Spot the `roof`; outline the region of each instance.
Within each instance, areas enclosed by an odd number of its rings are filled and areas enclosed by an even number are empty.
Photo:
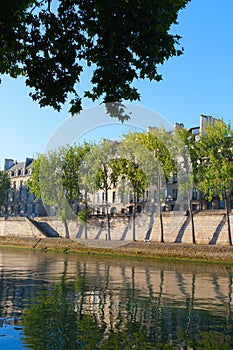
[[[21,162],[17,163],[17,162],[11,166],[11,167],[6,170],[8,171],[13,171],[25,169],[28,169],[32,167],[32,163],[33,159],[27,159],[27,161],[25,162]]]

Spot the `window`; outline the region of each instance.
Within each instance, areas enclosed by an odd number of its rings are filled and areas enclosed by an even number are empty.
[[[220,200],[219,205],[220,209],[224,209],[225,207],[225,205],[224,200]]]
[[[178,190],[177,189],[173,189],[173,200],[176,201],[177,200]]]
[[[96,199],[97,199],[97,203],[101,203],[101,192],[97,192]]]
[[[177,174],[175,174],[177,173],[173,174],[173,183],[177,183]]]
[[[192,195],[192,200],[197,200],[198,198],[198,190],[195,188],[193,188]]]

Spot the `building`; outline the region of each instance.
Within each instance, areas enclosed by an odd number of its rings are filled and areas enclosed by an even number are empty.
[[[184,211],[188,209],[187,199],[182,200],[179,196],[179,179],[176,173],[172,175],[168,182],[159,189],[161,197],[160,204],[158,204],[158,195],[156,186],[152,186],[145,191],[144,195],[137,199],[137,203],[133,203],[133,195],[132,190],[127,192],[119,188],[110,188],[108,195],[108,209],[110,214],[131,214],[136,206],[137,213],[142,211],[151,213],[157,210],[159,205],[165,210],[171,211],[176,210],[180,210]],[[32,158],[26,158],[24,162],[18,162],[11,159],[5,159],[4,169],[8,172],[11,183],[11,188],[8,192],[6,205],[1,215],[22,216],[32,215],[39,216],[47,215],[48,212],[50,216],[55,214],[55,208],[46,207],[46,212],[41,200],[36,200],[33,194],[28,191],[27,183],[32,173]],[[212,209],[224,208],[224,204],[218,197],[214,197],[212,202],[208,202],[203,198],[203,194],[194,187],[191,194],[192,206],[193,210]],[[106,215],[106,194],[103,190],[99,190],[94,195],[88,194],[87,201],[94,215]],[[198,142],[200,135],[205,132],[205,125],[208,123],[214,123],[218,120],[210,116],[200,115],[200,122],[199,126],[188,129],[190,133],[194,135],[196,141]],[[181,123],[175,123],[174,129],[183,129],[184,125]],[[153,127],[149,127],[148,131],[153,130]],[[233,208],[233,200],[231,205]],[[81,209],[78,206],[77,210]]]
[[[30,193],[27,187],[27,183],[32,173],[32,166],[33,158],[26,158],[24,162],[18,162],[12,159],[5,159],[4,170],[8,172],[11,184],[11,187],[7,194],[6,204],[1,213],[4,216],[34,216],[45,215],[45,211],[42,204],[41,200],[36,200],[34,194]]]

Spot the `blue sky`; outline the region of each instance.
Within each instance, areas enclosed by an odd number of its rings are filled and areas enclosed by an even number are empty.
[[[140,105],[156,111],[171,123],[178,122],[183,122],[186,127],[198,126],[200,114],[210,115],[222,118],[226,121],[233,120],[233,22],[232,18],[233,12],[233,0],[192,0],[179,15],[179,24],[173,31],[182,36],[181,44],[184,48],[184,53],[181,57],[169,59],[160,70],[163,75],[163,81],[159,83],[146,81],[135,82],[141,93],[141,100]],[[64,107],[62,112],[58,113],[49,108],[40,109],[38,105],[28,97],[29,90],[25,87],[22,77],[15,80],[8,78],[4,78],[0,87],[1,122],[0,145],[0,168],[2,168],[4,158],[12,158],[22,162],[28,156],[34,156],[38,153],[43,152],[50,138],[58,127],[69,118],[68,108]],[[85,75],[81,83],[83,88],[87,89],[89,85],[89,76]],[[84,108],[95,106],[89,101],[84,101]]]

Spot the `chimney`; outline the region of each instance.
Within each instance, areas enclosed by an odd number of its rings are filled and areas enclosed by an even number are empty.
[[[4,162],[4,170],[6,171],[14,165],[15,163],[13,159],[5,159]]]
[[[184,124],[182,123],[176,123],[178,122],[174,123],[174,130],[176,130],[179,129],[177,130],[184,129]]]
[[[32,163],[33,159],[34,158],[28,158],[27,156],[25,163],[25,168]]]

